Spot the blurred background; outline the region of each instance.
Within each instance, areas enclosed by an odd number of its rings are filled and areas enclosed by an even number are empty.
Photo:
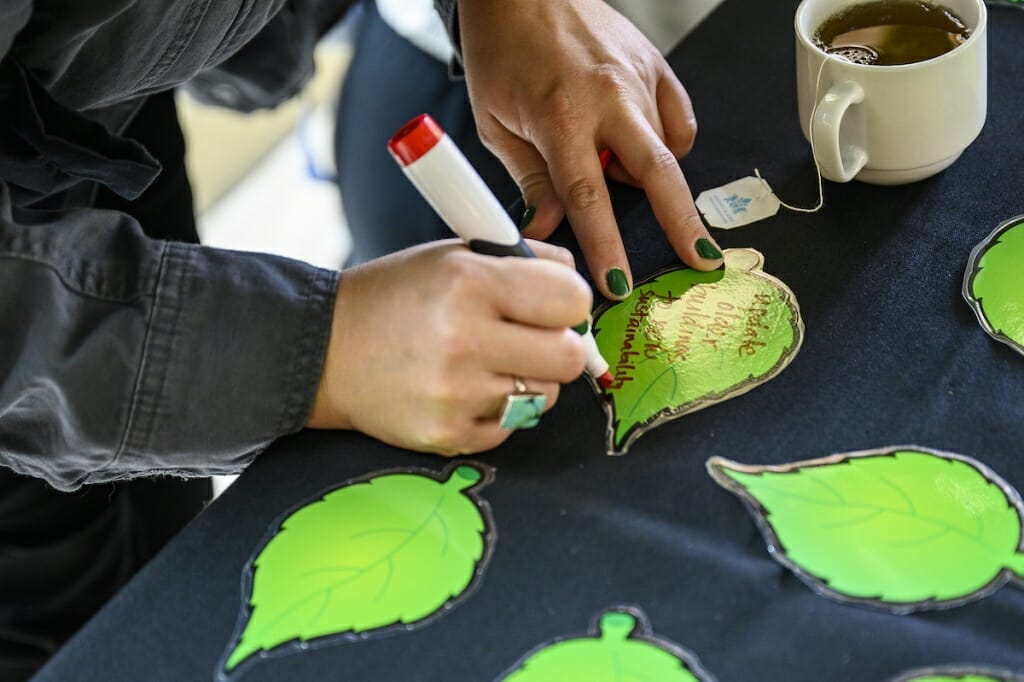
[[[334,178],[333,144],[332,140],[337,97],[354,48],[354,39],[361,12],[358,6],[345,20],[322,40],[317,48],[315,76],[300,95],[274,110],[245,114],[198,103],[182,90],[177,95],[179,114],[186,139],[187,164],[194,193],[199,235],[205,245],[231,249],[266,252],[304,260],[323,267],[340,268],[352,246]]]

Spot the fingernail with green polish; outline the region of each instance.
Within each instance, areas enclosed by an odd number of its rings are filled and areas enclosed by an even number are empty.
[[[623,270],[618,268],[612,268],[606,272],[606,280],[609,290],[614,294],[618,296],[625,296],[629,294],[630,290],[629,285]]]
[[[572,328],[577,334],[582,336],[588,332],[589,328],[589,324],[587,320],[585,320]]]
[[[522,232],[529,226],[532,221],[534,217],[536,212],[536,208],[531,206],[526,209],[519,223],[519,230]]]
[[[722,253],[709,239],[702,237],[696,240],[695,247],[698,254],[703,258],[709,260],[716,260],[722,258]]]

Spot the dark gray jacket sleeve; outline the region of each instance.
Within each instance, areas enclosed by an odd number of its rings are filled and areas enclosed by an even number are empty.
[[[155,474],[202,475],[237,472],[273,439],[302,428],[314,398],[330,328],[337,274],[292,260],[147,239],[132,218],[111,211],[85,210],[60,214],[12,209],[6,184],[0,181],[0,410],[0,463],[24,474],[43,478],[59,489],[70,490],[84,484]]]
[[[313,57],[315,45],[322,35],[337,23],[355,0],[289,0],[275,16],[249,41],[220,65],[199,73],[186,84],[187,90],[201,102],[226,107],[245,112],[273,108],[296,95],[312,76],[314,68]]]
[[[0,0],[0,464],[23,474],[43,478],[59,489],[153,474],[192,476],[237,472],[273,439],[302,428],[315,396],[329,334],[338,275],[298,261],[149,239],[133,219],[118,212],[84,208],[61,211],[32,210],[38,199],[91,182],[103,183],[126,198],[139,194],[160,168],[139,144],[116,136],[54,100],[19,62],[15,38],[30,20],[31,0]]]

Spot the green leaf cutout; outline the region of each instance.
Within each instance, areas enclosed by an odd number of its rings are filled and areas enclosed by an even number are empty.
[[[913,677],[907,678],[907,682],[1008,682],[1009,678],[1001,677],[992,677],[988,675],[971,675],[970,673],[966,675],[923,675],[920,677]]]
[[[964,280],[963,294],[987,333],[997,340],[1009,345],[1024,355],[1024,265],[1024,216],[1019,216],[1001,224],[981,243],[972,251]]]
[[[986,466],[966,457],[911,446],[845,454],[779,466],[748,466],[715,457],[706,464],[714,480],[744,500],[766,538],[772,556],[795,572],[816,591],[836,599],[880,607],[898,613],[955,606],[989,595],[1013,577],[1024,580],[1024,554],[1021,529],[1024,510],[1020,495]]]
[[[909,671],[895,678],[890,682],[1024,682],[1024,675],[1019,675],[1010,671],[997,669],[981,666],[942,666],[917,669]]]
[[[627,682],[643,680],[662,682],[697,682],[714,680],[703,669],[694,655],[672,643],[649,635],[649,626],[643,612],[636,608],[619,606],[601,613],[591,628],[591,636],[563,639],[545,644],[529,653],[508,672],[498,679],[510,682],[567,682],[576,680],[590,682]]]
[[[665,271],[636,286],[630,297],[599,312],[594,323],[595,339],[613,374],[614,382],[603,394],[609,421],[607,447],[609,454],[623,454],[646,429],[748,391],[780,373],[794,358],[802,342],[804,329],[795,297],[783,282],[762,272],[763,257],[753,249],[725,249],[725,269],[705,272],[684,268]]]
[[[298,647],[281,647],[339,635],[353,639],[418,626],[446,612],[478,582],[492,551],[495,534],[488,506],[472,492],[491,481],[492,470],[476,463],[449,467],[439,480],[430,471],[408,470],[383,472],[348,482],[289,513],[251,563],[251,596],[240,621],[240,633],[224,658],[221,678],[237,670],[239,666],[260,652],[289,653]]]

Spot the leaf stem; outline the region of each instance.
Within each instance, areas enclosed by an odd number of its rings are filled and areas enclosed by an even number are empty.
[[[617,641],[627,639],[636,627],[637,623],[636,619],[631,613],[616,611],[612,611],[602,615],[599,622],[601,639]]]
[[[477,468],[468,464],[463,464],[456,468],[446,483],[456,490],[464,490],[471,487],[479,482],[483,477],[483,473]]]

